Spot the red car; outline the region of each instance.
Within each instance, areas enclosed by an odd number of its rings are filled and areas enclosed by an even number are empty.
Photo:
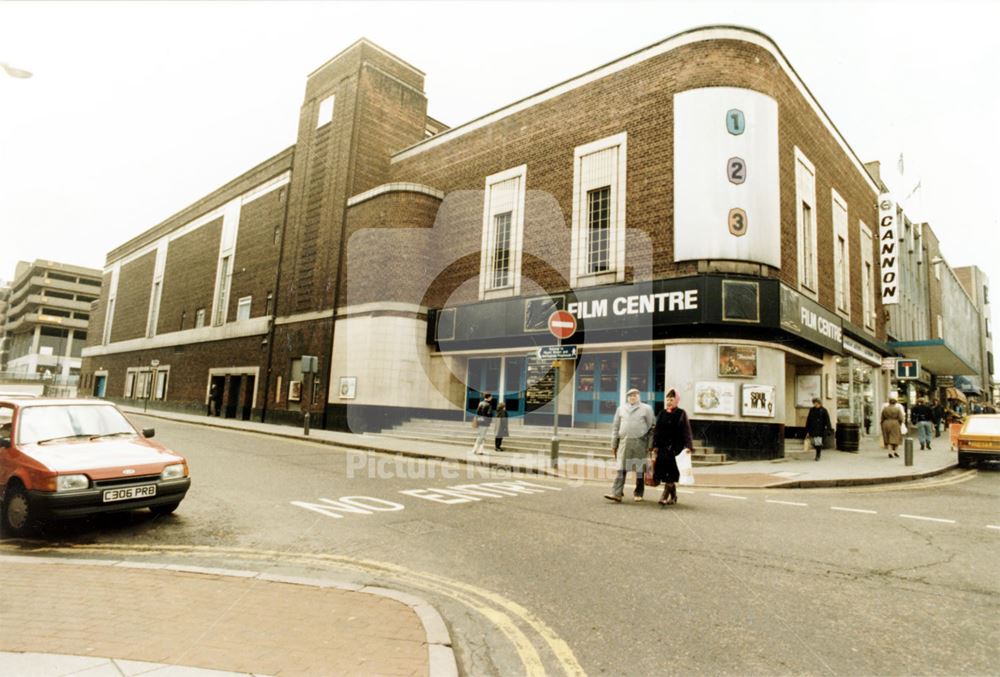
[[[156,514],[170,514],[177,508],[191,485],[186,459],[150,439],[155,431],[150,428],[139,432],[114,404],[100,400],[27,399],[3,398],[0,402],[0,504],[2,508],[2,530],[7,535],[19,536],[28,533],[41,522],[111,512],[148,508]]]

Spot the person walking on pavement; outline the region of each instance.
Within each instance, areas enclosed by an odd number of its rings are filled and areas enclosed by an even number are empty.
[[[679,453],[690,453],[693,447],[692,432],[686,412],[678,406],[679,400],[674,389],[670,389],[665,396],[665,408],[657,418],[653,432],[654,478],[664,484],[663,494],[659,502],[660,506],[673,504],[677,502],[676,484],[680,475],[676,460]]]
[[[645,462],[650,446],[650,435],[655,421],[652,407],[640,401],[639,390],[632,388],[626,394],[627,402],[619,407],[614,415],[612,437],[612,448],[618,471],[610,494],[603,496],[608,500],[620,503],[623,497],[626,477],[628,472],[636,472],[636,484],[633,496],[635,502],[642,502],[644,493],[644,476]]]
[[[882,432],[883,440],[885,447],[890,450],[888,454],[890,458],[899,456],[896,450],[898,445],[902,443],[902,437],[901,426],[905,419],[903,411],[894,397],[890,397],[889,402],[882,408],[880,416],[880,425]]]
[[[933,421],[935,433],[935,437],[940,437],[941,429],[941,424],[945,418],[945,411],[938,398],[933,398],[931,409],[933,416]]]
[[[479,404],[477,408],[475,420],[477,428],[477,435],[472,452],[475,454],[485,454],[484,446],[486,437],[489,431],[493,413],[492,397],[491,393],[487,392],[483,394],[483,399]]]
[[[503,451],[502,447],[503,439],[508,436],[509,432],[508,423],[508,413],[504,402],[500,401],[497,405],[495,415],[496,419],[495,440],[495,451]]]
[[[806,429],[815,451],[815,462],[820,460],[824,440],[824,436],[829,434],[832,430],[832,425],[828,412],[822,405],[821,399],[815,396],[812,400],[813,407],[808,412],[806,423]]]
[[[920,397],[916,406],[911,409],[911,421],[916,427],[921,450],[931,448],[933,411],[926,401],[925,397]]]

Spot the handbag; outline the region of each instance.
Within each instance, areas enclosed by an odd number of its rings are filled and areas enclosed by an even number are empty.
[[[658,487],[660,483],[655,477],[655,459],[646,462],[644,474],[644,482],[645,486]]]
[[[691,454],[689,450],[685,449],[676,456],[676,461],[679,472],[679,484],[684,485],[694,485],[695,481],[693,473]]]
[[[908,429],[905,423],[906,422],[901,422],[900,427],[900,431],[902,435],[906,435],[908,433]]]

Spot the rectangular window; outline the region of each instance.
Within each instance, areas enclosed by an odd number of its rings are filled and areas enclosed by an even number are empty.
[[[588,191],[587,196],[587,260],[586,273],[591,274],[604,272],[610,269],[610,232],[609,215],[610,185],[602,188]]]
[[[834,244],[834,272],[835,306],[838,313],[849,319],[850,311],[850,276],[849,253],[848,212],[846,201],[835,190],[831,190],[832,200],[832,213]]]
[[[480,299],[510,297],[520,293],[520,267],[524,225],[525,189],[527,166],[521,165],[487,177],[485,187],[479,290]]]
[[[164,400],[165,398],[167,383],[167,379],[169,372],[169,368],[165,369],[161,366],[155,373],[155,385],[153,394],[153,398],[157,400]]]
[[[125,387],[123,395],[126,399],[132,398],[134,393],[135,379],[136,375],[134,371],[127,371],[126,376],[125,383]]]
[[[105,318],[104,329],[102,340],[102,345],[107,345],[110,341],[115,305],[115,298],[110,298],[108,302],[107,311]]]
[[[944,325],[943,324],[943,319],[941,315],[936,315],[937,334],[937,338],[944,339],[943,329]]]
[[[872,232],[864,222],[859,222],[860,232],[862,303],[863,324],[864,328],[874,332],[875,328],[875,284],[873,254],[874,245]]]
[[[572,228],[571,286],[583,286],[625,281],[625,198],[627,159],[627,133],[622,133],[576,148],[574,154],[574,178]]]
[[[332,121],[334,109],[335,97],[333,94],[324,99],[319,103],[317,121],[317,128],[321,127],[326,124]]]
[[[508,211],[494,216],[493,235],[493,252],[491,289],[506,287],[510,284],[510,248],[512,213]]]
[[[217,285],[216,301],[214,325],[218,326],[223,324],[226,319],[229,294],[229,275],[230,257],[226,256],[221,259],[219,270],[219,275]]]
[[[149,339],[155,336],[160,298],[161,283],[158,281],[154,283],[152,296],[150,304],[150,308],[146,335]]]
[[[797,235],[798,244],[797,251],[798,280],[800,290],[813,299],[818,301],[818,274],[816,210],[815,167],[796,146],[794,149],[796,173]]]
[[[205,312],[205,308],[199,308],[196,312],[195,323],[195,327],[198,328],[205,326],[205,318],[206,314]]]
[[[268,292],[266,296],[265,307],[265,316],[269,316],[272,314],[273,306],[273,296],[272,292]]]
[[[239,321],[249,320],[251,311],[252,301],[252,296],[246,296],[239,299],[238,303],[236,320]]]

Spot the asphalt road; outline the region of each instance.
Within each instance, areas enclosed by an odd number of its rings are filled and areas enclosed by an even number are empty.
[[[1000,657],[1000,472],[957,473],[914,485],[840,490],[694,490],[680,495],[679,505],[660,509],[651,488],[646,502],[613,504],[601,498],[609,487],[528,476],[511,476],[455,465],[373,456],[318,445],[137,417],[137,424],[156,427],[158,440],[187,454],[193,473],[192,491],[175,515],[155,520],[145,511],[50,528],[41,544],[81,552],[237,567],[246,562],[284,572],[334,571],[343,578],[411,591],[432,601],[449,624],[460,665],[467,674],[520,674],[537,667],[549,673],[626,674],[995,674]]]

